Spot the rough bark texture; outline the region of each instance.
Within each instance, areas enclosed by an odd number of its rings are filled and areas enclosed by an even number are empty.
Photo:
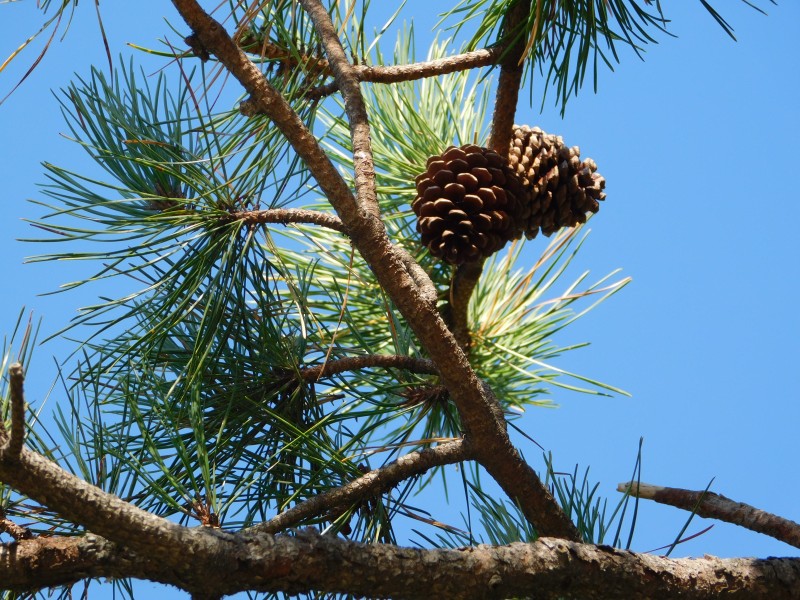
[[[6,590],[29,590],[57,584],[68,584],[86,577],[139,577],[187,588],[207,598],[245,590],[297,593],[319,590],[351,594],[358,597],[408,599],[496,599],[509,597],[607,599],[611,598],[646,599],[766,598],[777,600],[800,597],[800,558],[743,559],[672,559],[546,538],[531,544],[518,543],[507,546],[481,546],[450,550],[424,550],[377,544],[362,544],[301,530],[292,536],[241,535],[227,541],[229,560],[213,568],[188,556],[182,569],[170,569],[158,561],[141,558],[93,535],[80,538],[43,538],[0,546],[0,580]]]

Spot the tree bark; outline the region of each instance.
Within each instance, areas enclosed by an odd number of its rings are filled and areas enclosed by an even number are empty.
[[[607,599],[611,598],[646,599],[768,598],[777,600],[800,597],[800,558],[751,559],[747,558],[722,559],[714,557],[674,559],[545,537],[532,544],[517,543],[506,546],[480,546],[448,550],[424,550],[377,544],[362,544],[306,530],[291,536],[247,535],[229,536],[229,556],[225,570],[197,568],[196,557],[187,557],[184,569],[165,568],[164,563],[132,554],[97,536],[40,538],[0,546],[0,581],[5,589],[22,591],[75,582],[88,577],[138,577],[173,585],[198,595],[227,595],[246,590],[300,594],[313,591],[350,594],[361,597],[407,599],[496,599],[509,597]]]

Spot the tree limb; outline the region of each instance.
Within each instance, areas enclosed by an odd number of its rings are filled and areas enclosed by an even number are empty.
[[[72,475],[41,455],[23,448],[16,461],[0,455],[0,481],[57,513],[63,518],[83,526],[89,530],[133,550],[161,561],[167,566],[179,564],[184,559],[174,553],[176,547],[193,554],[209,553],[208,538],[198,537],[194,531],[140,509]]]
[[[126,551],[96,536],[39,538],[0,546],[0,578],[4,589],[26,591],[50,585],[69,584],[90,577],[135,577],[173,585],[206,597],[231,594],[245,590],[299,594],[314,591],[342,593],[358,597],[390,597],[396,599],[491,599],[511,597],[606,599],[617,598],[651,600],[733,598],[795,599],[800,581],[800,558],[722,559],[708,556],[700,559],[671,559],[544,537],[533,544],[517,543],[506,546],[480,546],[457,549],[425,550],[378,544],[362,544],[305,530],[291,536],[256,534],[235,536],[227,544],[234,560],[214,568],[198,568],[201,556],[185,555],[182,570],[170,570],[151,558]],[[209,537],[214,532],[204,529],[202,533]]]
[[[522,62],[525,50],[525,44],[520,32],[522,24],[526,22],[531,9],[531,0],[518,0],[511,7],[505,18],[503,35],[510,40],[503,48],[501,67],[493,113],[489,147],[504,157],[508,155],[512,134],[519,92],[524,71]]]
[[[451,329],[456,339],[464,350],[468,352],[471,345],[471,335],[469,327],[469,304],[471,296],[483,271],[484,259],[478,261],[463,263],[456,268],[451,281],[448,307]]]
[[[239,107],[244,115],[265,114],[271,119],[306,164],[322,190],[344,221],[354,221],[357,217],[357,209],[354,199],[348,186],[319,144],[315,137],[276,89],[272,87],[258,68],[233,41],[222,26],[201,8],[196,0],[173,0],[173,4],[193,32],[192,38],[205,52],[212,52],[222,64],[239,82],[251,97]]]
[[[104,538],[90,534],[78,537],[39,537],[10,544],[0,544],[0,586],[1,590],[31,593],[50,586],[71,585],[91,576],[124,578],[129,577],[163,581],[152,569],[155,565],[121,549]]]
[[[617,491],[627,492],[634,496],[690,511],[704,518],[711,518],[735,524],[750,530],[764,534],[800,549],[800,524],[790,520],[756,508],[750,505],[734,501],[722,495],[707,491],[694,491],[683,489],[657,486],[644,483],[629,482],[618,484]]]
[[[15,540],[30,539],[34,536],[30,529],[18,525],[7,518],[5,510],[0,506],[0,533],[6,533],[13,537]]]
[[[247,533],[267,533],[274,534],[299,524],[306,519],[324,514],[338,509],[343,510],[363,499],[381,494],[407,479],[424,473],[432,468],[464,461],[470,459],[470,452],[465,440],[456,440],[441,444],[435,447],[409,453],[378,469],[369,472],[348,484],[313,497],[289,509],[266,522],[248,529]]]

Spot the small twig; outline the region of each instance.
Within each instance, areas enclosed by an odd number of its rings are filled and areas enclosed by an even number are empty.
[[[302,53],[298,54],[273,42],[265,40],[262,42],[245,36],[238,39],[239,48],[248,53],[256,55],[262,60],[278,62],[284,70],[294,70],[299,67],[305,72],[314,75],[323,74],[327,76],[331,75],[328,61],[321,57]]]
[[[399,65],[369,65],[361,64],[351,65],[352,71],[358,81],[380,83],[395,83],[448,74],[453,72],[473,69],[496,64],[502,53],[501,48],[496,47],[467,52],[432,60]],[[243,38],[239,43],[245,52],[256,54],[262,59],[278,62],[285,68],[295,68],[300,67],[309,72],[315,78],[320,74],[327,76],[334,75],[326,58],[302,54],[299,59],[290,51],[272,42],[250,42]],[[325,97],[339,90],[338,82],[334,81],[330,83],[309,88],[304,94],[308,98],[320,98]],[[197,40],[190,36],[186,41],[198,57],[208,56],[207,51],[197,44]]]
[[[326,9],[319,0],[298,0],[314,25],[326,54],[336,82],[342,94],[351,134],[353,157],[354,177],[357,199],[361,208],[376,217],[380,216],[375,179],[375,170],[366,108],[353,65],[349,62],[334,25]]]
[[[642,483],[628,482],[617,485],[617,490],[624,493],[628,491],[631,495],[690,511],[704,518],[711,518],[735,524],[750,530],[764,534],[800,549],[800,524],[756,508],[747,504],[737,502],[715,493],[706,491],[694,491],[683,489],[658,486]]]
[[[464,461],[470,459],[471,453],[465,440],[460,439],[441,444],[436,447],[410,453],[381,468],[371,471],[343,486],[312,497],[266,522],[253,527],[243,533],[266,533],[273,534],[297,525],[306,519],[328,513],[336,509],[344,509],[362,499],[380,494],[408,478],[425,473],[432,468]]]
[[[339,373],[371,367],[396,368],[412,371],[417,373],[432,374],[438,373],[434,364],[431,360],[407,356],[377,354],[364,356],[348,357],[330,361],[322,365],[301,369],[301,375],[305,381],[315,381],[323,377],[328,377]]]
[[[268,223],[307,223],[320,225],[346,234],[345,227],[341,220],[334,214],[319,211],[303,209],[269,209],[267,210],[239,211],[231,213],[231,218],[235,220],[241,220],[248,224],[254,225]]]
[[[5,432],[5,428],[0,424],[0,460],[15,462],[19,460],[24,441],[25,423],[24,392],[23,388],[24,380],[23,368],[19,362],[10,366],[9,371],[11,414],[11,429],[10,434]]]

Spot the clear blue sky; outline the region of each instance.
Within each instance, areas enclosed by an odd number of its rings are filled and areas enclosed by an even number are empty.
[[[590,341],[591,347],[564,355],[556,365],[627,389],[634,397],[598,398],[560,392],[553,395],[559,410],[529,410],[525,430],[553,453],[558,468],[589,467],[601,493],[616,501],[616,483],[629,479],[640,435],[644,437],[644,482],[702,490],[714,476],[713,491],[798,521],[800,425],[800,314],[795,307],[800,290],[800,237],[792,224],[798,176],[795,144],[800,136],[800,80],[795,39],[800,3],[783,0],[764,17],[739,2],[718,0],[715,4],[735,27],[738,43],[729,39],[695,0],[663,2],[677,39],[665,36],[647,50],[644,63],[630,55],[612,72],[602,72],[597,95],[588,88],[570,102],[563,120],[556,109],[521,106],[516,120],[559,134],[597,161],[608,182],[606,199],[577,265],[599,277],[619,266],[634,282],[563,334],[563,343]],[[42,213],[25,199],[41,198],[42,160],[79,169],[86,159],[58,135],[66,130],[50,90],[65,86],[75,70],[86,75],[89,63],[107,68],[93,7],[81,5],[66,40],[55,43],[37,71],[0,109],[4,217],[0,221],[0,257],[4,283],[0,296],[0,333],[10,333],[20,307],[26,306],[44,320],[44,333],[56,331],[95,297],[92,288],[44,298],[41,294],[88,273],[87,265],[23,265],[25,256],[46,252],[48,248],[14,241],[33,232],[22,220]],[[181,44],[162,19],[180,22],[169,2],[101,4],[113,56],[129,52],[126,41],[147,45],[164,35]],[[737,527],[717,523],[711,531],[679,548],[675,555],[765,556],[797,554],[797,549]],[[647,550],[670,543],[686,518],[678,509],[642,503],[634,549]],[[37,25],[33,1],[0,6],[0,57],[5,58]],[[56,374],[51,357],[63,360],[72,346],[57,340],[40,348],[28,373],[29,402],[38,407]],[[0,76],[0,92],[5,94],[34,56],[29,53]],[[410,18],[423,3],[411,0],[405,15]],[[711,523],[696,518],[687,535]],[[542,248],[539,240],[530,243],[531,258]],[[48,401],[53,407],[60,399],[57,391]],[[538,452],[529,446],[525,455],[535,458]]]

